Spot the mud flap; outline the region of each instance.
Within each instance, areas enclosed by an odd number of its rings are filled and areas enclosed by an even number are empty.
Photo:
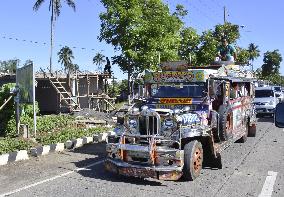
[[[252,124],[249,126],[248,137],[255,137],[256,135],[256,124],[254,124],[256,123]]]

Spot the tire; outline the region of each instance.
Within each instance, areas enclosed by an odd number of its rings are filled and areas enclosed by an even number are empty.
[[[233,119],[232,109],[228,106],[220,106],[219,111],[219,137],[221,141],[225,141],[232,137],[232,117]]]
[[[246,126],[245,133],[238,141],[240,143],[245,143],[247,140],[249,129],[249,124],[250,123],[246,122]]]
[[[195,140],[193,141],[191,141],[184,146],[184,160],[183,175],[184,179],[188,181],[192,181],[197,178],[200,174],[202,168],[203,158],[203,150],[202,145],[199,141]]]

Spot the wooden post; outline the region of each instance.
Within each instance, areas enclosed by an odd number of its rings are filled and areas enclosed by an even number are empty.
[[[97,73],[97,81],[96,86],[97,96],[99,96],[99,75]]]
[[[80,98],[79,95],[80,97],[79,86],[79,81],[80,79],[77,72],[79,71],[76,71],[76,88],[77,102],[78,106],[81,107],[80,104]]]
[[[87,96],[89,109],[90,109],[91,103],[90,104],[91,100],[90,102],[89,91],[89,78],[88,74],[86,74],[86,78],[87,92]]]

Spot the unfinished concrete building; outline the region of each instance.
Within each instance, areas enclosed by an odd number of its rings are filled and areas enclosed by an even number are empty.
[[[46,114],[77,111],[84,108],[94,109],[94,110],[108,112],[114,109],[114,104],[115,98],[110,98],[107,94],[107,80],[112,76],[108,73],[100,73],[84,72],[86,73],[78,72],[73,74],[69,77],[65,74],[56,72],[52,74],[43,72],[38,72],[35,77],[36,79],[36,101],[38,102],[39,108],[41,113]],[[0,77],[0,83],[2,80],[4,84],[7,77]],[[15,76],[14,81],[8,80],[15,83]]]

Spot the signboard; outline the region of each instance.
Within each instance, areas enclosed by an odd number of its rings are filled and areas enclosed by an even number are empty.
[[[16,72],[16,83],[20,91],[19,92],[19,102],[22,103],[33,103],[34,91],[33,92],[34,84],[34,79],[33,72],[34,74],[33,68],[33,64],[29,64],[21,68],[18,68]]]
[[[182,82],[180,83],[187,82],[205,82],[208,77],[208,74],[203,70],[192,70],[188,71],[174,71],[154,72],[149,72],[145,74],[145,82],[147,83],[151,83],[176,82]]]
[[[20,68],[17,68],[16,73],[16,85],[19,90],[19,91],[17,95],[17,116],[17,128],[19,128],[20,113],[19,112],[19,103],[28,103],[33,104],[34,120],[34,137],[36,137],[36,119],[35,100],[35,82],[34,67],[32,62],[29,63],[31,64],[28,64]]]

